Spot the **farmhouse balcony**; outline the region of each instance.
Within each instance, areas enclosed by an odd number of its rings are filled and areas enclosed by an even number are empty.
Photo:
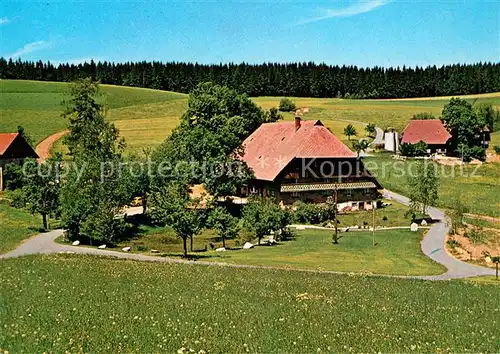
[[[372,182],[369,181],[365,182],[339,183],[300,183],[282,184],[280,188],[280,193],[291,193],[295,192],[316,191],[344,190],[359,189],[373,189],[378,187]]]

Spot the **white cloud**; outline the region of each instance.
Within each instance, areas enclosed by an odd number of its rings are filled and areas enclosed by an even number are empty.
[[[0,25],[4,25],[10,23],[10,20],[7,18],[0,18]]]
[[[297,23],[296,25],[300,25],[324,20],[336,17],[348,17],[372,11],[379,7],[383,6],[391,2],[391,0],[358,0],[358,1],[342,9],[326,9],[325,14],[317,17],[306,19]]]
[[[24,46],[13,53],[7,56],[8,57],[13,58],[17,58],[30,53],[44,49],[45,49],[51,46],[53,44],[49,41],[48,41],[40,40],[42,41],[38,41],[25,44]]]

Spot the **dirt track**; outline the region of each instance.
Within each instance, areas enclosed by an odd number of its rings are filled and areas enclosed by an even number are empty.
[[[38,144],[36,148],[36,153],[37,153],[39,157],[38,161],[43,162],[51,157],[50,150],[52,149],[53,145],[56,141],[60,139],[70,131],[66,130],[51,135]]]

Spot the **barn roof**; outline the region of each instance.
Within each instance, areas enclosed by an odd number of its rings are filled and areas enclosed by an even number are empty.
[[[319,120],[307,120],[300,122],[300,127],[297,129],[294,121],[285,121],[274,123],[267,123],[263,124],[243,142],[244,152],[243,159],[254,172],[257,179],[273,181],[286,165],[295,158],[353,158],[357,155],[353,152],[326,128]]]
[[[19,134],[20,133],[0,133],[0,156],[1,156],[5,153],[8,148],[14,141]]]
[[[33,158],[38,158],[38,156],[34,150],[24,138],[18,133],[0,133],[0,158],[5,159],[20,158],[22,159],[30,157]]]
[[[432,119],[430,120],[411,120],[403,131],[402,134],[402,143],[409,143],[414,144],[422,141],[428,144],[446,144],[448,140],[452,137],[440,119]]]

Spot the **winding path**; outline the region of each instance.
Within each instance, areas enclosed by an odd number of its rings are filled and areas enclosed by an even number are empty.
[[[51,135],[46,138],[36,146],[36,152],[39,157],[38,161],[42,163],[44,162],[51,157],[51,156],[50,152],[55,142],[60,139],[64,136],[69,133],[68,129],[63,131],[59,132]]]
[[[265,269],[285,269],[290,270],[290,268],[284,268],[265,266],[246,265],[204,261],[192,261],[166,257],[153,256],[92,248],[88,247],[65,245],[56,243],[55,239],[63,234],[63,230],[55,230],[37,235],[25,241],[13,251],[0,255],[0,259],[13,258],[33,254],[44,254],[65,253],[86,254],[104,256],[141,261],[168,263],[179,263],[240,268]],[[490,275],[495,275],[494,270],[470,264],[457,260],[447,253],[445,244],[448,227],[445,222],[445,215],[440,209],[430,208],[429,213],[432,218],[440,221],[431,226],[421,245],[422,250],[425,255],[447,268],[447,272],[439,275],[425,276],[373,275],[401,278],[408,278],[428,280],[445,280]],[[409,204],[408,198],[393,192],[385,190],[384,197],[405,204]],[[313,270],[293,268],[294,271],[334,274],[347,274],[343,272]],[[140,209],[134,210],[130,214],[136,214]]]
[[[439,220],[439,222],[433,224],[422,241],[421,246],[422,252],[428,257],[447,268],[447,272],[436,276],[424,277],[427,279],[441,280],[459,278],[463,278],[479,276],[494,275],[495,271],[492,269],[470,264],[456,259],[447,252],[446,247],[446,236],[449,230],[449,227],[446,222],[446,217],[444,212],[438,208],[430,207],[428,210],[429,215],[435,220]],[[399,194],[384,189],[384,198],[391,199],[408,206],[410,202],[408,198]]]

